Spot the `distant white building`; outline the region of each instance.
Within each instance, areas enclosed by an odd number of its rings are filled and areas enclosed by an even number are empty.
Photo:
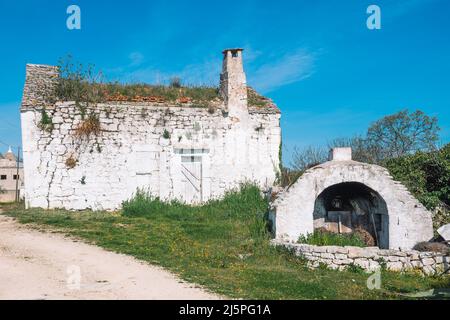
[[[76,131],[83,125],[84,118],[74,101],[49,102],[58,79],[57,67],[37,65],[28,65],[21,111],[21,116],[26,186],[25,191],[26,206],[31,207],[77,209],[116,209],[140,187],[163,199],[179,199],[188,203],[199,203],[222,196],[225,192],[245,181],[257,182],[263,189],[272,186],[279,172],[281,136],[279,110],[270,100],[259,96],[258,104],[253,101],[256,94],[252,89],[248,88],[242,62],[242,49],[230,49],[224,51],[220,90],[220,97],[210,102],[210,107],[200,106],[188,101],[166,102],[127,102],[111,101],[107,103],[87,106],[85,112],[95,114],[99,121],[100,132],[94,136],[80,138]],[[45,131],[40,124],[44,109],[52,123]]]
[[[11,202],[15,201],[16,197],[16,188],[18,188],[19,197],[24,186],[23,179],[23,167],[22,163],[19,163],[19,172],[17,175],[17,160],[14,154],[10,148],[4,155],[0,154],[0,202]]]

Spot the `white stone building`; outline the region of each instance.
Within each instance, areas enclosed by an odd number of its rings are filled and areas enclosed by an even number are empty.
[[[272,186],[279,172],[281,135],[279,110],[270,100],[261,98],[264,103],[252,104],[248,96],[255,92],[248,88],[242,62],[242,49],[224,50],[223,70],[221,76],[220,99],[211,102],[215,108],[207,108],[184,102],[171,103],[159,102],[111,102],[87,106],[85,112],[96,114],[100,125],[100,131],[96,136],[81,137],[76,134],[85,119],[74,101],[52,101],[58,78],[57,67],[38,65],[28,65],[21,109],[21,115],[25,176],[25,199],[27,207],[108,210],[118,209],[123,201],[131,197],[140,187],[163,199],[179,199],[189,203],[199,203],[222,196],[226,190],[237,187],[243,181],[257,182],[263,189]],[[44,112],[51,120],[51,126],[42,127],[42,119]]]
[[[10,148],[4,155],[0,154],[0,202],[12,202],[16,200],[16,196],[19,196],[19,200],[21,198],[22,192],[24,186],[23,173],[23,166],[22,162],[17,163],[16,157]]]

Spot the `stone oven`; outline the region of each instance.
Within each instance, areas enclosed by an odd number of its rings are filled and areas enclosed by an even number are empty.
[[[394,181],[385,168],[375,165],[353,161],[350,148],[335,148],[330,153],[330,161],[323,163],[308,170],[299,178],[297,182],[280,195],[272,204],[271,217],[275,238],[284,240],[297,241],[300,235],[306,235],[317,229],[322,229],[337,233],[346,233],[357,232],[363,235],[369,245],[392,249],[412,249],[418,242],[430,240],[433,236],[431,215],[419,201],[413,197],[401,183]]]

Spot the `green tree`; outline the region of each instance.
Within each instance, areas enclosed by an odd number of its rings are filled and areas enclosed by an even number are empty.
[[[440,129],[438,125],[438,119],[435,117],[430,117],[420,110],[415,111],[411,113],[407,110],[403,110],[395,114],[386,116],[375,122],[370,126],[367,132],[366,143],[366,148],[375,155],[375,162],[380,162],[386,159],[400,157],[420,151],[432,151],[437,149],[436,144],[438,140],[438,133]]]

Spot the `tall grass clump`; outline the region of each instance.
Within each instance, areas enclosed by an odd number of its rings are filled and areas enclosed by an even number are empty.
[[[222,220],[226,223],[237,223],[246,225],[250,235],[253,239],[262,239],[267,237],[267,224],[266,215],[268,207],[268,201],[263,195],[258,187],[249,183],[243,183],[239,188],[226,192],[222,199],[211,200],[201,205],[189,205],[176,200],[168,201],[164,201],[143,190],[138,190],[132,198],[122,203],[122,215],[130,217],[143,217],[152,219],[156,219],[164,217],[184,221],[195,221],[212,219],[216,222]]]
[[[305,236],[301,235],[298,240],[298,243],[321,246],[347,246],[366,247],[365,243],[358,235],[354,233],[344,234],[337,234],[329,232],[322,230],[316,230],[312,233],[310,233]]]
[[[153,215],[164,215],[170,213],[170,211],[175,211],[182,210],[187,207],[183,203],[176,201],[167,202],[161,201],[159,197],[155,197],[145,190],[139,189],[131,199],[127,200],[122,203],[122,212],[124,216],[137,217],[141,217],[143,216],[150,217]]]

